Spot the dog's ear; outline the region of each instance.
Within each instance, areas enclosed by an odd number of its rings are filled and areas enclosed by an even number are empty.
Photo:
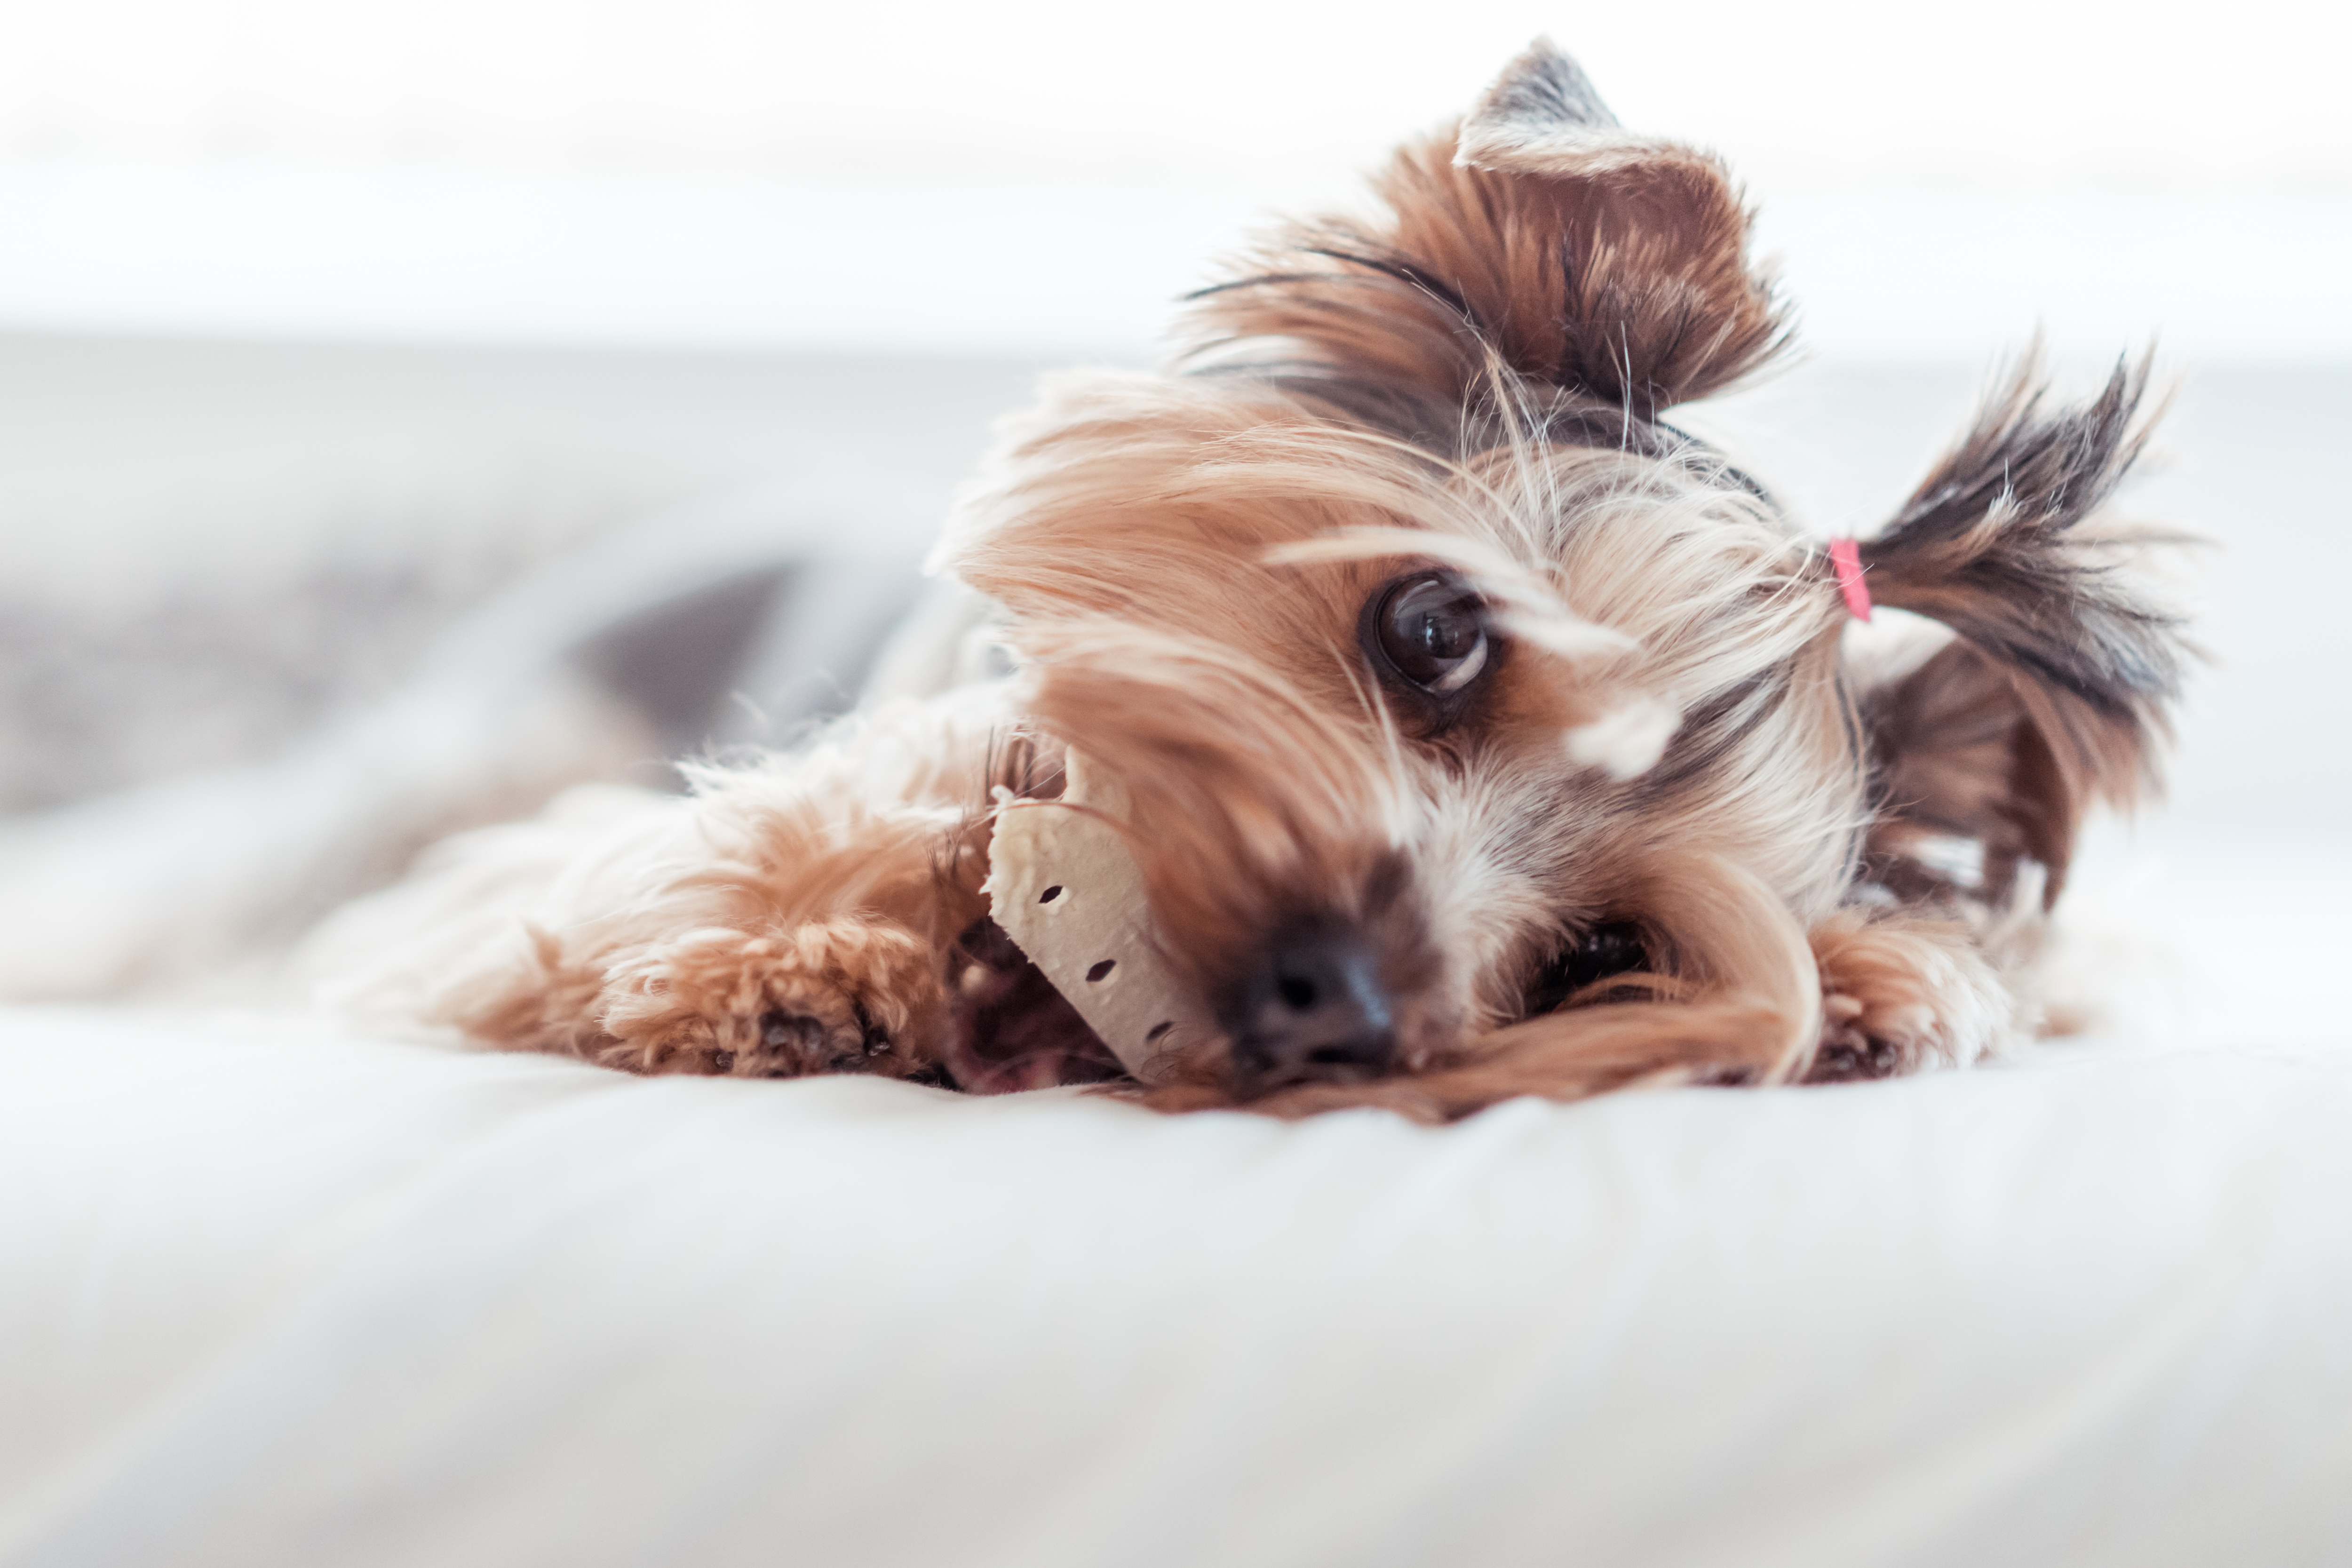
[[[1890,525],[1858,549],[1872,602],[1913,612],[1947,626],[1959,639],[1905,680],[1865,696],[1863,706],[1885,805],[1870,847],[1874,861],[1931,862],[1917,850],[1930,837],[1973,841],[1983,856],[1973,890],[2004,902],[2022,859],[2045,867],[2044,903],[2058,896],[2082,813],[2095,799],[2126,806],[2157,785],[2158,753],[2189,655],[2179,618],[2152,604],[2132,569],[2131,555],[2156,541],[2105,523],[2096,515],[2144,447],[2151,423],[2139,417],[2147,387],[2147,363],[2119,365],[2099,396],[2082,406],[2050,410],[2038,356],[2029,353]]]
[[[1474,398],[1497,364],[1535,383],[1602,401],[1642,417],[1717,389],[1761,364],[1787,338],[1773,289],[1748,264],[1748,215],[1720,163],[1690,147],[1627,133],[1573,62],[1540,39],[1506,70],[1454,134],[1402,150],[1380,184],[1390,221],[1371,226],[1330,219],[1291,227],[1253,258],[1249,273],[1196,296],[1208,348],[1391,428],[1427,421]]]

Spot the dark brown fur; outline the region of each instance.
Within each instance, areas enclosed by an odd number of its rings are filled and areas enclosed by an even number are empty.
[[[1196,366],[1246,373],[1446,454],[1491,444],[1493,372],[1507,370],[1545,416],[1572,416],[1623,440],[1649,440],[1649,425],[1664,407],[1712,394],[1759,368],[1788,342],[1780,302],[1748,259],[1748,216],[1727,174],[1711,156],[1626,135],[1571,61],[1540,46],[1520,58],[1459,131],[1401,150],[1377,186],[1392,219],[1380,227],[1329,218],[1290,226],[1251,258],[1244,274],[1195,296]]]
[[[1977,841],[1985,852],[1980,897],[2004,902],[2021,860],[2046,868],[2045,907],[2062,891],[2082,813],[2095,800],[2126,805],[2154,785],[2168,709],[2179,697],[2187,655],[2179,618],[2151,603],[2129,557],[2160,540],[2103,523],[2098,517],[2147,441],[2147,364],[2119,365],[2099,395],[2084,406],[2051,408],[2038,358],[2029,354],[1990,397],[1970,428],[1889,524],[1860,549],[1874,600],[1939,621],[1961,639],[1906,680],[1865,700],[1884,808],[1871,847],[1883,861],[1904,859],[1904,844],[1923,831]]]

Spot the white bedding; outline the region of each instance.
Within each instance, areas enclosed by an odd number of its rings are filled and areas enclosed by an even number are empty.
[[[18,1010],[0,1018],[0,1560],[12,1564],[463,1565],[676,1563],[1215,1564],[1566,1563],[1709,1564],[2320,1563],[2352,1560],[2352,1053],[2335,1046],[2068,1047],[1980,1072],[1829,1089],[1634,1093],[1568,1108],[1520,1101],[1440,1131],[1359,1112],[1292,1126],[1227,1114],[1170,1120],[1061,1090],[985,1101],[874,1080],[637,1080],[565,1062],[337,1037],[314,1021],[262,1016]]]

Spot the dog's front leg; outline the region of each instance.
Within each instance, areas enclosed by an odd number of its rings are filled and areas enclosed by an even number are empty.
[[[565,1053],[625,1070],[782,1077],[842,1070],[921,1077],[941,1060],[951,1020],[944,986],[959,937],[983,914],[988,785],[1005,753],[1001,712],[969,690],[933,705],[903,705],[844,722],[799,753],[735,768],[695,767],[691,799],[594,789],[558,803],[537,820],[478,833],[442,847],[416,878],[338,916],[311,966],[354,1010],[446,1023],[494,1047]]]
[[[597,1059],[633,1070],[785,1078],[827,1072],[874,1072],[895,1076],[916,1076],[939,1060],[946,1007],[932,942],[900,921],[869,912],[750,931],[721,927],[698,929],[617,957],[605,973],[594,1018]]]
[[[649,803],[646,823],[540,854],[557,868],[501,910],[467,909],[471,952],[454,964],[411,957],[403,967],[424,971],[425,994],[414,1010],[496,1047],[564,1053],[634,1072],[784,1077],[843,1070],[916,1077],[940,1061],[949,1022],[943,985],[950,948],[984,907],[977,889],[985,867],[960,808],[905,802],[878,805],[805,788],[805,778],[711,779],[698,800]],[[414,892],[429,895],[426,914],[468,904],[468,883],[495,879],[499,861],[522,861],[554,825],[538,823],[478,835]]]

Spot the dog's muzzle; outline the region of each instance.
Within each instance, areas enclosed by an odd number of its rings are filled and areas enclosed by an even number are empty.
[[[1260,960],[1233,987],[1218,1014],[1232,1041],[1233,1068],[1238,1086],[1246,1096],[1300,1080],[1363,1080],[1386,1072],[1396,1051],[1394,1001],[1382,979],[1380,953],[1362,934],[1343,925],[1318,921],[1296,925],[1275,934]]]

